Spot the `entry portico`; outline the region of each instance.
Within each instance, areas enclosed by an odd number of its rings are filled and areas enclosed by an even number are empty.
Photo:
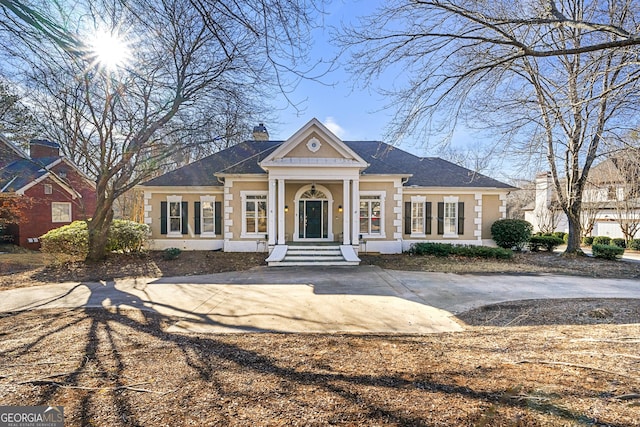
[[[289,241],[332,242],[337,241],[334,226],[336,211],[342,216],[341,244],[346,245],[359,245],[359,214],[360,202],[359,179],[362,171],[368,167],[368,163],[336,137],[317,120],[313,119],[262,161],[260,165],[268,174],[269,191],[268,238],[269,247],[285,244]],[[287,224],[288,214],[291,205],[294,209],[293,224]],[[293,199],[287,198],[288,189],[294,195]],[[343,194],[334,194],[341,185]],[[292,230],[292,236],[288,236],[288,230]]]

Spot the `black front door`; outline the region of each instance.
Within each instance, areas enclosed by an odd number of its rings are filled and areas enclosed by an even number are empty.
[[[305,215],[306,219],[305,232],[305,238],[322,238],[322,201],[314,201],[308,200],[305,204]]]

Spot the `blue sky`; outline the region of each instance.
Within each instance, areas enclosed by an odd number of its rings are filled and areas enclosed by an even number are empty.
[[[335,70],[321,78],[322,82],[307,80],[302,81],[291,96],[292,100],[300,102],[300,114],[292,105],[277,113],[279,123],[272,126],[267,125],[271,139],[287,139],[314,116],[343,140],[381,140],[392,115],[392,111],[382,111],[384,104],[383,98],[375,92],[375,87],[368,89],[355,86],[348,73],[338,64]],[[380,2],[379,0],[359,1],[334,0],[328,7],[324,20],[324,26],[313,31],[314,47],[311,59],[328,61],[336,55],[336,50],[329,42],[331,26],[338,26],[342,23],[355,23],[358,16],[372,13]],[[287,103],[282,99],[279,106],[284,107]]]

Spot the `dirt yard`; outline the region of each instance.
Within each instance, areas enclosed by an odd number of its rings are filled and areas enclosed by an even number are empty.
[[[0,401],[4,405],[64,405],[67,426],[169,426],[184,425],[241,426],[319,425],[476,426],[640,426],[640,300],[605,299],[519,301],[488,306],[458,315],[465,332],[433,335],[249,334],[207,335],[167,333],[166,328],[180,319],[134,310],[58,310],[8,313],[0,314]],[[203,274],[259,266],[265,256],[202,252],[166,262],[159,253],[132,260],[115,257],[100,265],[71,264],[9,267],[0,254],[0,283],[2,287],[31,286],[51,281],[84,280],[111,277]],[[581,259],[570,260],[542,253],[520,255],[512,262],[364,255],[363,262],[393,268],[484,274],[575,274],[608,277],[640,278],[640,264]]]

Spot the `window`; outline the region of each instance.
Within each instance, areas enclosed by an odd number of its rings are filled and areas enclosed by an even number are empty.
[[[360,233],[364,235],[380,237],[384,237],[383,214],[383,205],[384,197],[380,194],[367,194],[367,192],[360,192]]]
[[[45,195],[49,195],[52,194],[52,184],[44,184],[44,193]]]
[[[52,222],[54,223],[71,222],[72,218],[71,203],[69,202],[52,202]]]
[[[194,202],[195,212],[195,233],[204,237],[214,237],[216,232],[220,232],[221,226],[220,217],[220,203],[215,201],[215,196],[201,196],[199,202]]]
[[[202,201],[201,208],[201,215],[202,223],[201,221],[202,230],[201,228],[202,233],[207,233],[214,234],[215,232],[214,223],[215,225],[215,210],[214,201]]]
[[[244,219],[243,226],[243,234],[246,235],[266,234],[267,230],[267,197],[266,193],[255,193],[251,194],[242,194],[242,198],[244,199],[243,208],[243,215]]]
[[[181,208],[181,202],[169,202],[169,216],[168,214],[169,222],[169,233],[177,233],[181,234],[182,226],[181,217],[182,219]]]
[[[452,196],[444,197],[444,201],[438,203],[438,234],[442,234],[444,238],[456,238],[460,235],[464,234],[464,202],[458,202],[459,198]]]
[[[424,203],[412,203],[412,210],[411,221],[412,225],[411,230],[411,234],[424,234]]]
[[[457,202],[444,202],[444,235],[457,235]]]
[[[424,237],[428,234],[431,234],[431,202],[427,202],[425,196],[411,196],[411,202],[406,202],[406,208],[405,219],[408,223],[405,227],[405,233],[415,237]]]

